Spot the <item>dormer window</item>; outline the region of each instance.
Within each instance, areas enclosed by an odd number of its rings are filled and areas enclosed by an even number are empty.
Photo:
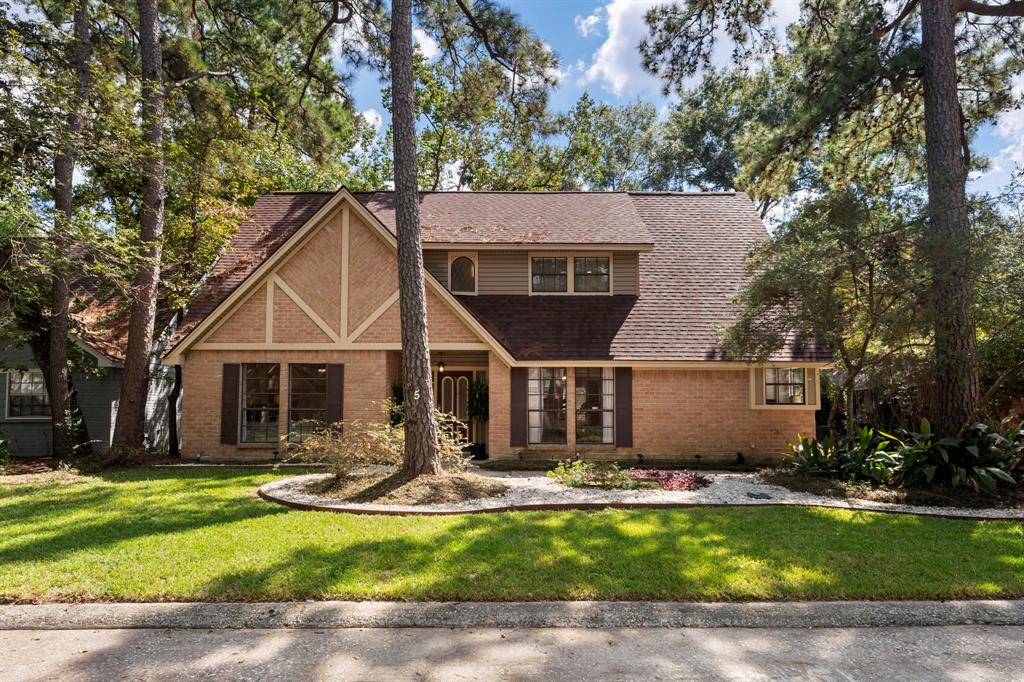
[[[611,293],[611,261],[610,254],[547,254],[533,253],[530,258],[530,294],[572,294],[587,295]]]
[[[450,289],[453,293],[464,294],[477,294],[477,270],[475,253],[452,253],[449,259],[449,277]]]

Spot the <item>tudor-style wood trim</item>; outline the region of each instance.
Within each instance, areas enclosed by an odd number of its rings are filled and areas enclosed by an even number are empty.
[[[282,279],[275,274],[272,279],[272,283],[281,289],[307,316],[312,321],[330,338],[339,344],[342,340],[326,321],[325,321]]]
[[[397,289],[356,328],[348,338],[348,342],[352,343],[360,336],[375,322],[382,316],[399,300],[399,293]]]
[[[339,332],[340,338],[348,338],[348,315],[350,264],[349,256],[350,252],[350,212],[349,207],[346,203],[342,209],[341,240],[341,282]]]
[[[242,342],[233,343],[201,342],[192,347],[196,350],[219,351],[298,351],[321,350],[333,351],[340,350],[400,350],[402,345],[398,342],[368,342],[360,343],[356,342],[322,343],[288,343]],[[493,349],[486,343],[456,342],[430,343],[430,351],[488,351]]]
[[[204,338],[209,328],[222,322],[240,300],[247,300],[255,286],[269,274],[273,272],[313,234],[323,226],[323,221],[335,211],[339,205],[352,211],[393,248],[397,251],[397,243],[395,237],[380,220],[356,199],[347,188],[343,187],[321,207],[318,211],[266,260],[257,267],[244,281],[192,330],[161,360],[164,365],[182,364],[184,353]],[[432,274],[424,270],[424,281],[480,339],[508,365],[515,361],[511,355],[491,333],[484,328]],[[337,333],[331,333],[331,338],[341,339]],[[342,213],[343,225],[345,213],[343,209]]]
[[[265,340],[268,344],[273,342],[274,301],[274,296],[275,284],[273,278],[267,284],[266,288],[265,325]]]

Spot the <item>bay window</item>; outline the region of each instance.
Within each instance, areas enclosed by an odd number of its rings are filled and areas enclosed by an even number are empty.
[[[764,385],[765,404],[774,405],[790,404],[799,405],[806,404],[805,385],[805,374],[803,368],[764,368]]]

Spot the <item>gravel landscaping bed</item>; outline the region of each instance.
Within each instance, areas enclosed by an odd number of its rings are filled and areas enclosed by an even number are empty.
[[[791,490],[767,483],[756,473],[702,472],[712,481],[708,487],[694,491],[679,491],[656,489],[623,490],[592,488],[569,488],[546,476],[545,472],[510,471],[506,473],[474,469],[474,473],[499,480],[507,486],[505,494],[450,504],[398,505],[346,502],[309,493],[311,485],[331,474],[311,474],[278,480],[260,487],[260,495],[266,499],[294,507],[358,513],[411,514],[466,513],[526,508],[566,506],[579,508],[624,505],[680,506],[751,505],[804,505],[965,518],[1024,519],[1024,509],[966,509],[907,505],[855,499],[840,499]]]

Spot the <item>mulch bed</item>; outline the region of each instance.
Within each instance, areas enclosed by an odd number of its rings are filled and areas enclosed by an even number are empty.
[[[318,481],[308,486],[306,492],[324,497],[350,502],[396,505],[424,505],[447,504],[498,496],[508,490],[505,484],[493,479],[470,474],[446,474],[434,476],[419,476],[411,480],[406,479],[401,473],[374,473],[347,477],[336,480]]]
[[[842,499],[858,499],[879,502],[938,507],[1017,509],[1024,508],[1024,486],[1000,487],[995,495],[979,493],[968,487],[953,488],[938,486],[923,488],[896,488],[859,483],[853,483],[822,477],[808,476],[783,469],[765,469],[759,473],[766,482],[795,491]]]
[[[60,469],[60,460],[56,458],[49,458],[37,457],[27,458],[17,457],[9,459],[6,463],[0,464],[0,476],[21,476],[33,474],[41,474]]]

